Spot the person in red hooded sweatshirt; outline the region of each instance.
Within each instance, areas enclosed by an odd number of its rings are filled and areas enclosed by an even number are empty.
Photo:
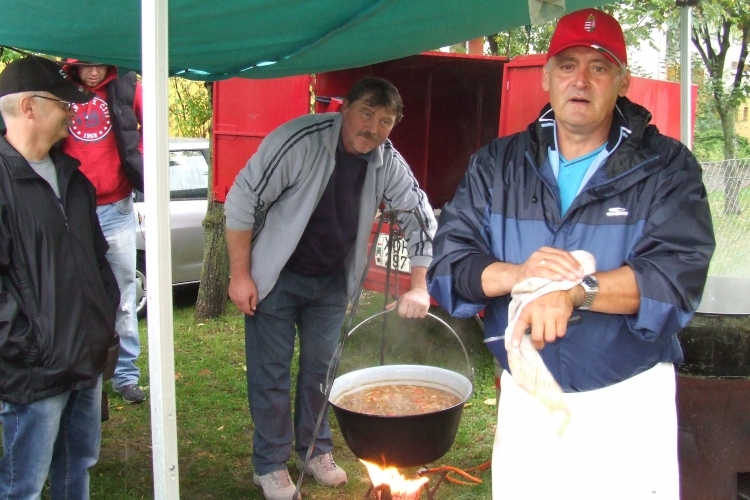
[[[142,403],[146,398],[138,383],[140,372],[135,363],[140,353],[136,306],[136,224],[133,212],[132,189],[143,190],[142,121],[142,92],[140,83],[133,72],[119,76],[115,66],[68,59],[63,69],[73,81],[84,86],[96,95],[90,102],[71,106],[76,116],[69,128],[69,134],[62,144],[62,151],[82,162],[80,169],[96,188],[97,216],[109,246],[106,257],[115,274],[120,290],[121,300],[116,319],[116,329],[120,336],[120,354],[112,379],[113,388],[128,403]]]

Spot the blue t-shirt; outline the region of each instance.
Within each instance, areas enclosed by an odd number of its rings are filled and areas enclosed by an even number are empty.
[[[601,151],[604,149],[605,145],[602,146],[591,152],[571,160],[567,160],[562,154],[558,154],[559,160],[559,166],[557,178],[560,194],[562,213],[566,212],[581,189],[583,180],[592,164]]]

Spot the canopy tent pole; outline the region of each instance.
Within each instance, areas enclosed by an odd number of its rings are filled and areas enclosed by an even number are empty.
[[[677,0],[677,4],[680,8],[680,74],[681,108],[680,118],[681,132],[681,141],[690,149],[692,149],[692,95],[691,72],[690,43],[692,6],[696,4],[696,0]]]
[[[142,0],[142,59],[144,119],[144,183],[146,211],[149,219],[146,228],[146,266],[148,279],[147,298],[149,305],[148,332],[154,495],[155,500],[179,500],[179,483],[176,420],[176,405],[174,375],[173,322],[171,271],[171,250],[169,212],[169,165],[168,144],[169,134],[168,117],[168,0]]]

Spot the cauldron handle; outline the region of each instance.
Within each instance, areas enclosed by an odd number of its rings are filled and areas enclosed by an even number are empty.
[[[378,317],[394,311],[398,307],[396,307],[376,313],[362,321],[348,332],[339,344],[329,364],[329,368],[326,379],[326,396],[329,396],[331,387],[336,374],[335,373],[338,367],[344,344],[344,340],[351,336],[356,330],[369,321]],[[435,320],[445,327],[455,338],[459,344],[466,360],[467,366],[467,377],[473,386],[473,381],[474,371],[471,365],[467,350],[464,345],[459,336],[449,324],[434,314],[428,312],[426,316]]]

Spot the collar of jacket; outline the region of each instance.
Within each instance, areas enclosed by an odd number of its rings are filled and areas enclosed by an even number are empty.
[[[644,140],[650,135],[658,132],[655,126],[649,124],[652,115],[647,109],[622,96],[617,99],[611,128],[606,149],[611,153],[605,164],[605,171],[608,178],[612,178],[617,176],[650,157],[654,154],[643,147]],[[548,148],[555,149],[555,139],[554,112],[549,103],[542,109],[538,119],[528,126],[530,152],[536,163],[537,167],[541,166],[547,158]]]
[[[40,178],[27,161],[6,139],[4,136],[0,135],[0,156],[1,156],[11,161],[7,161],[9,172],[14,179],[32,178]],[[58,177],[62,178],[66,178],[71,172],[79,167],[80,163],[79,161],[61,152],[57,148],[53,148],[48,152],[55,166],[58,170]]]

